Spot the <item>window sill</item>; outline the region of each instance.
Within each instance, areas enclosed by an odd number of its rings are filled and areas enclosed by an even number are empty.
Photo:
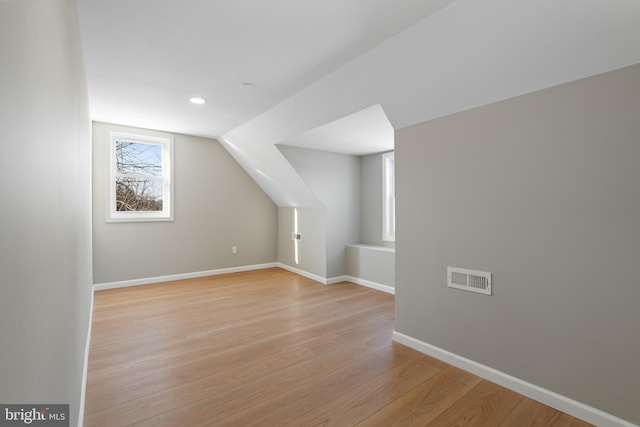
[[[395,248],[388,247],[382,246],[378,246],[363,244],[350,244],[346,246],[365,249],[384,252],[390,252],[395,253]]]

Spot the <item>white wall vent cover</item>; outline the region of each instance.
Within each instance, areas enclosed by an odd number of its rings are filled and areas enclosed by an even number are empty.
[[[492,295],[491,284],[491,273],[452,267],[447,267],[447,286],[453,288],[460,289],[487,295]]]

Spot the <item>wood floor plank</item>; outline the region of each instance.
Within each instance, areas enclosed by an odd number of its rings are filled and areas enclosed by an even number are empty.
[[[215,327],[202,322],[203,333],[196,333],[187,335],[163,336],[145,340],[141,345],[125,341],[106,347],[92,348],[91,361],[94,371],[102,372],[112,370],[118,366],[142,363],[148,364],[151,359],[164,358],[182,354],[186,350],[205,350],[208,354],[216,349],[225,350],[286,336],[292,339],[298,339],[300,335],[322,333],[324,329],[349,328],[356,329],[359,322],[381,315],[388,319],[393,316],[389,309],[393,306],[390,301],[347,312],[343,310],[336,311],[328,307],[315,307],[316,313],[303,316],[282,309],[276,316],[260,317],[243,322],[239,322],[234,326]]]
[[[199,400],[208,393],[218,393],[223,389],[254,380],[270,372],[317,356],[318,352],[325,351],[335,339],[334,335],[343,333],[330,331],[324,336],[317,335],[298,338],[298,344],[283,345],[279,340],[271,340],[231,352],[223,352],[206,359],[188,361],[184,364],[174,361],[171,369],[161,366],[149,375],[126,377],[116,381],[120,383],[118,387],[108,386],[94,392],[91,399],[87,398],[87,414],[93,419],[106,419],[112,411],[118,413],[118,420],[123,419],[136,420],[148,414],[157,414],[159,410],[167,410],[183,405],[187,402]],[[318,351],[311,350],[305,343],[313,339],[310,347],[321,347]],[[118,403],[114,406],[99,408],[107,402]],[[382,328],[388,319],[377,326]],[[176,394],[181,398],[176,400]],[[117,389],[117,394],[112,390]]]
[[[259,342],[230,348],[219,347],[214,350],[210,347],[189,352],[189,358],[185,358],[183,353],[170,358],[163,357],[146,362],[143,369],[133,370],[127,369],[117,375],[112,371],[107,374],[108,379],[101,381],[105,384],[99,389],[90,388],[93,392],[87,398],[87,413],[90,414],[101,409],[107,405],[120,404],[147,396],[156,403],[170,398],[173,391],[160,396],[152,394],[174,387],[180,387],[174,391],[187,395],[191,389],[199,389],[202,383],[211,382],[210,376],[215,376],[221,384],[222,378],[233,377],[229,381],[239,382],[255,369],[264,371],[265,365],[273,369],[268,363],[270,358],[281,364],[285,359],[289,364],[287,348],[298,357],[311,357],[336,342],[340,336],[350,332],[344,330],[350,323],[359,318],[357,313],[345,320],[341,328],[338,321],[333,322],[325,328],[320,324],[312,328],[312,334],[305,330]],[[370,323],[364,331],[365,334],[373,334],[372,327],[381,329],[389,324],[388,316],[378,315],[369,310],[364,312]],[[127,411],[121,406],[120,411]],[[133,406],[140,404],[138,400]],[[170,405],[168,400],[165,407]],[[320,333],[325,330],[324,336]]]
[[[432,426],[445,427],[449,426],[466,427],[486,426],[491,427],[498,426],[519,403],[524,398],[521,395],[490,382],[484,380],[464,395],[464,398],[459,400],[431,422],[425,425]]]
[[[172,380],[168,387],[157,392],[150,392],[145,389],[145,384],[140,385],[141,389],[135,389],[135,393],[139,392],[143,396],[94,412],[86,413],[90,425],[108,425],[138,422],[146,418],[150,418],[157,414],[170,409],[178,408],[199,400],[208,395],[214,395],[234,386],[243,374],[245,368],[241,362],[235,363],[229,359],[224,362],[233,364],[231,368],[225,367],[221,372],[193,380],[189,378],[198,377],[198,371],[193,371],[185,383],[175,386]],[[313,353],[303,346],[298,346],[281,352],[267,359],[260,359],[256,364],[252,364],[254,371],[262,369],[262,373],[272,369],[279,370],[308,358],[313,357]],[[243,378],[250,380],[251,376]]]
[[[312,410],[287,422],[293,425],[310,426],[334,426],[355,425],[375,412],[382,406],[386,406],[425,380],[437,374],[441,370],[422,357],[417,357],[409,360],[400,365],[396,366],[372,380],[361,384],[337,394],[331,401],[317,406]]]
[[[201,319],[197,319],[200,331],[194,329],[189,333],[166,335],[150,334],[142,338],[141,345],[133,345],[127,339],[115,342],[108,346],[92,345],[92,352],[90,361],[93,372],[100,371],[112,370],[120,364],[130,365],[137,362],[146,362],[152,358],[168,357],[162,350],[171,348],[180,354],[186,349],[192,350],[188,342],[192,339],[202,342],[208,340],[213,341],[208,345],[213,345],[227,349],[232,346],[245,345],[250,342],[254,343],[265,338],[272,338],[282,333],[291,334],[296,333],[308,326],[315,326],[325,323],[336,322],[347,317],[374,310],[388,313],[388,308],[372,304],[359,310],[348,313],[341,308],[334,308],[320,304],[305,306],[306,310],[317,310],[322,318],[301,320],[296,315],[300,313],[301,308],[296,305],[288,309],[282,309],[266,312],[258,312],[251,317],[233,322],[226,319],[219,319],[211,323]],[[383,301],[379,303],[390,308],[392,301]],[[118,335],[118,331],[108,331],[110,335]],[[293,320],[297,320],[296,325],[292,324]],[[206,337],[202,337],[201,333],[206,333]]]
[[[257,405],[252,406],[232,416],[216,422],[216,425],[229,427],[241,425],[245,426],[282,425],[322,405],[334,404],[337,396],[343,395],[352,389],[386,374],[400,363],[405,363],[417,356],[414,354],[408,354],[403,357],[395,357],[376,366],[365,359],[362,363],[354,363],[341,368],[329,374],[307,382],[299,387],[293,388],[277,396],[273,396]],[[440,372],[444,366],[438,360],[432,360],[429,368],[436,372]]]
[[[189,406],[164,413],[152,419],[135,425],[138,427],[155,425],[178,426],[187,418],[189,425],[195,426],[218,425],[233,425],[237,422],[241,425],[255,421],[263,425],[262,418],[270,413],[246,413],[234,416],[248,408],[257,407],[264,403],[271,404],[274,398],[292,389],[309,384],[315,384],[318,379],[339,369],[343,366],[348,366],[352,370],[357,370],[361,365],[375,372],[400,364],[413,357],[413,353],[404,348],[393,348],[388,345],[389,334],[385,336],[384,343],[372,341],[358,348],[365,350],[367,346],[374,345],[368,352],[356,351],[350,346],[328,353],[318,360],[310,360],[273,374],[228,390],[215,396],[208,396]]]
[[[560,427],[571,427],[572,419],[561,412],[542,404],[529,399],[523,399],[518,405],[500,425],[500,427],[533,427],[537,426]]]
[[[361,422],[357,425],[361,427],[394,426],[419,426],[428,424],[467,393],[482,380],[478,377],[454,367],[450,366],[422,383],[401,397]]]
[[[548,422],[555,426],[585,427],[589,425],[396,343],[391,340],[394,324],[394,299],[391,295],[347,282],[326,286],[278,268],[95,292],[84,423],[85,427],[155,426],[184,426],[347,425],[376,426],[399,425],[482,425],[525,426]]]

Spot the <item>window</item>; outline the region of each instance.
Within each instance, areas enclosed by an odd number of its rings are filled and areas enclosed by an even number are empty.
[[[391,152],[382,154],[383,186],[383,241],[395,241],[395,177],[394,152]]]
[[[137,221],[173,221],[172,184],[172,173],[173,139],[169,137],[165,138],[127,134],[112,132],[110,140],[110,186],[107,221],[111,222],[120,221],[126,222]]]

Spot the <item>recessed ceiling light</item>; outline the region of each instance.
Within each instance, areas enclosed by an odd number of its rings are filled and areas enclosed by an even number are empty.
[[[202,98],[198,97],[193,97],[189,99],[191,103],[199,105],[207,103],[206,102],[206,100]]]
[[[256,87],[256,85],[252,83],[248,82],[244,82],[240,84],[240,87],[243,89],[252,89]]]

